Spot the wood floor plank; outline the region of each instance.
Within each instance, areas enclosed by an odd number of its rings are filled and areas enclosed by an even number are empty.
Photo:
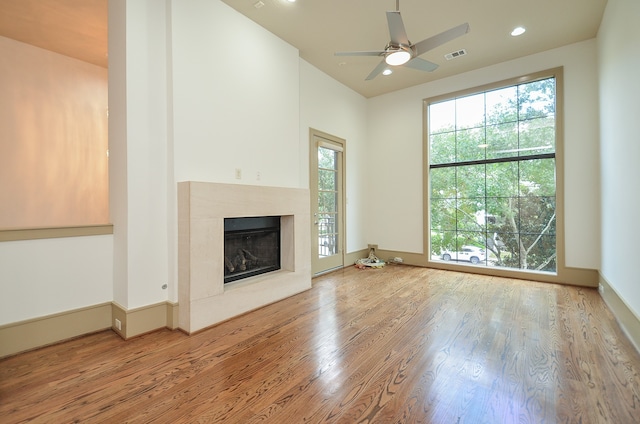
[[[396,265],[379,269],[345,269],[316,278],[310,290],[190,336],[177,331],[162,330],[124,342],[110,330],[0,360],[0,422],[5,423],[278,423],[529,423],[552,422],[575,423],[640,423],[640,357],[622,332],[596,290]]]

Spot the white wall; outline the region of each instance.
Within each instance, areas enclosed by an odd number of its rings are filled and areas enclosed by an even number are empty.
[[[609,0],[598,36],[598,66],[600,77],[600,146],[602,177],[602,263],[601,274],[640,320],[640,280],[636,263],[638,259],[638,241],[640,237],[640,221],[638,217],[640,209],[640,133],[637,128],[640,115],[640,80],[637,73],[640,67],[640,29],[638,22],[640,15],[640,3],[636,0]]]
[[[106,202],[106,97],[107,73],[105,69],[0,36],[0,113],[0,193],[0,209],[11,209],[29,219],[10,223],[6,214],[1,214],[0,227],[54,226],[100,224],[107,223]],[[0,325],[106,302],[112,301],[112,252],[113,240],[111,236],[86,237],[0,242]],[[80,209],[92,203],[91,187],[96,187],[100,205],[93,216],[87,207],[80,216],[64,211],[70,207]],[[62,186],[80,178],[85,178],[74,187],[81,188],[77,193]],[[90,170],[86,162],[91,159],[95,169]],[[20,165],[21,170],[13,169],[9,162]],[[50,148],[44,150],[40,144],[44,141]],[[16,192],[16,188],[23,193],[20,197]]]
[[[188,180],[304,188],[299,176],[299,83],[298,50],[291,46],[221,2],[208,0],[172,1],[173,108],[175,181]],[[236,179],[235,169],[241,169],[242,179]]]
[[[0,228],[18,228],[105,224],[109,222],[108,198],[107,70],[81,61],[4,37],[0,38],[0,161]]]
[[[110,198],[111,216],[114,227],[114,265],[113,300],[128,309],[158,303],[168,299],[168,290],[162,286],[171,282],[170,265],[176,262],[173,245],[169,245],[169,235],[174,226],[168,218],[172,212],[168,188],[171,156],[168,139],[169,114],[168,109],[167,56],[167,32],[166,0],[148,0],[129,2],[122,0],[111,0],[109,4],[109,90]]]
[[[423,136],[422,103],[423,99],[506,79],[537,71],[563,66],[565,83],[565,197],[567,266],[592,269],[599,268],[599,247],[598,153],[596,43],[592,40],[511,61],[374,98],[369,101],[370,113],[368,119],[368,158],[375,194],[367,197],[368,222],[367,226],[368,238],[385,249],[418,253],[423,253],[423,219],[422,150]]]
[[[0,325],[104,303],[112,300],[112,236],[106,235],[81,237],[4,242],[0,243]]]
[[[321,131],[346,140],[346,218],[346,253],[367,248],[367,230],[365,226],[366,214],[366,198],[371,194],[368,179],[370,170],[366,160],[367,136],[367,99],[334,80],[305,61],[300,59],[300,156],[299,160],[301,172],[300,179],[305,187],[309,187],[309,150],[310,146],[309,133],[310,128]]]

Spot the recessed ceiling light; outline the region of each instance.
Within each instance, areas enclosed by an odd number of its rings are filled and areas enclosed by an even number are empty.
[[[393,73],[394,72],[390,69],[388,68],[384,70],[383,70],[382,74],[386,76],[387,75],[389,75]]]
[[[527,30],[523,27],[519,26],[519,27],[514,28],[511,33],[512,36],[518,36],[523,34]]]
[[[296,0],[286,0],[291,3],[297,2],[296,1]]]

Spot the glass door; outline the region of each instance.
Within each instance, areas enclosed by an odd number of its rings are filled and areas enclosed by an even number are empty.
[[[344,194],[343,185],[344,141],[328,135],[312,130],[311,139],[311,158],[310,169],[312,225],[312,268],[313,274],[318,274],[344,266],[343,242],[344,236]]]

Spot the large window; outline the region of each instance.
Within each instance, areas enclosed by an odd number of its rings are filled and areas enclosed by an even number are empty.
[[[556,77],[553,73],[521,78],[514,83],[426,101],[428,151],[429,211],[431,260],[524,270],[532,270],[555,273],[557,269],[556,151],[558,122],[556,115]]]

